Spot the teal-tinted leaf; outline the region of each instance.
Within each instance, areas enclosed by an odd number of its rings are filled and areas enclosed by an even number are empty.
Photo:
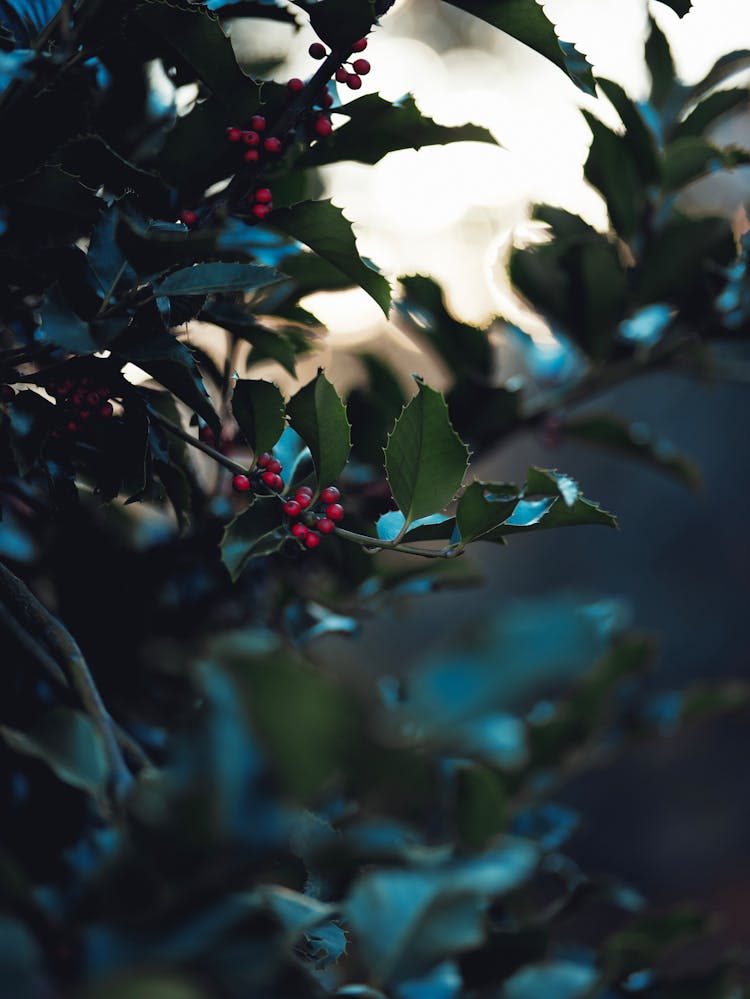
[[[315,379],[304,387],[290,399],[287,408],[290,424],[308,446],[317,474],[319,486],[323,488],[335,482],[347,462],[351,446],[350,426],[346,414],[346,407],[333,386],[320,371]]]
[[[658,108],[663,108],[675,89],[677,83],[675,69],[668,41],[654,19],[649,14],[649,33],[645,47],[645,57],[651,80],[650,102]]]
[[[562,498],[566,506],[572,507],[581,494],[577,483],[569,476],[550,470],[533,467],[528,470],[526,490],[526,495],[557,496]]]
[[[506,982],[501,992],[501,999],[549,999],[553,996],[557,999],[584,999],[590,996],[599,976],[595,968],[590,965],[561,960],[537,965],[529,965],[520,969]]]
[[[197,76],[224,105],[230,115],[246,108],[248,100],[252,99],[256,105],[260,105],[260,88],[250,77],[246,76],[237,63],[231,43],[218,18],[201,7],[179,9],[169,3],[149,1],[138,6],[138,17],[152,30],[158,33],[195,72]]]
[[[407,526],[416,520],[443,509],[453,498],[460,487],[468,465],[469,451],[453,429],[446,404],[441,394],[420,383],[418,393],[404,408],[389,436],[385,452],[385,469],[394,499],[403,513]]]
[[[106,790],[110,772],[105,749],[100,735],[87,715],[67,708],[57,707],[40,718],[28,733],[0,725],[0,734],[8,746],[17,752],[36,757],[46,764],[63,782],[86,792],[97,798],[102,798]]]
[[[214,259],[217,255],[215,232],[204,230],[189,232],[185,226],[176,224],[156,223],[129,217],[121,212],[118,219],[116,237],[118,244],[136,273],[143,276],[157,275],[179,264],[186,264],[205,259]]]
[[[219,292],[240,291],[253,291],[280,281],[284,277],[273,268],[253,264],[217,263],[199,263],[172,273],[155,286],[156,295],[199,295]]]
[[[674,138],[683,138],[689,136],[703,136],[706,131],[715,121],[728,112],[740,109],[750,103],[750,96],[746,89],[735,88],[717,91],[711,94],[700,103],[674,128],[673,133]]]
[[[4,0],[0,13],[0,23],[11,31],[18,46],[22,47],[29,43],[33,42],[55,16],[62,5],[62,0]]]
[[[380,516],[376,524],[376,531],[379,539],[388,541],[392,541],[400,537],[405,541],[419,540],[446,539],[450,537],[455,522],[454,518],[438,513],[413,521],[409,529],[404,531],[406,521],[404,515],[399,510],[389,512]]]
[[[276,384],[261,380],[239,380],[235,382],[232,398],[232,412],[245,439],[256,456],[272,449],[282,434],[286,424],[284,399]]]
[[[92,234],[88,249],[87,258],[89,265],[103,296],[109,292],[113,294],[115,290],[114,285],[124,276],[123,265],[125,258],[116,241],[116,233],[118,210],[113,206],[103,214]],[[132,270],[127,268],[130,272],[130,277],[134,278]]]
[[[294,602],[287,605],[284,614],[285,631],[298,647],[303,647],[318,638],[327,634],[354,634],[360,629],[356,619],[335,613],[328,608],[313,601],[305,602]]]
[[[515,485],[491,483],[475,480],[466,489],[459,499],[456,510],[456,522],[461,541],[465,543],[479,539],[503,523],[512,513],[518,501],[518,495]]]
[[[709,173],[750,163],[750,152],[737,148],[720,149],[699,136],[685,136],[674,140],[667,146],[664,152],[663,182],[666,190],[675,190]]]
[[[41,325],[40,334],[47,342],[52,343],[71,353],[82,354],[93,353],[101,349],[102,345],[95,340],[89,323],[80,318],[72,309],[66,300],[60,286],[55,284],[46,293],[40,308]]]
[[[432,867],[371,870],[356,879],[345,906],[345,916],[357,943],[358,952],[368,969],[371,981],[377,985],[419,976],[447,957],[479,945],[486,934],[485,913],[492,901],[523,883],[534,871],[539,856],[534,845],[521,840],[507,840],[495,849],[469,859]]]
[[[524,529],[537,526],[557,501],[549,496],[534,500],[524,499],[518,502],[512,514],[506,520],[503,526],[498,528],[487,540],[495,540],[495,534],[501,536],[505,533],[512,533],[512,529],[517,528]]]
[[[644,204],[644,196],[638,160],[625,137],[614,132],[588,112],[582,111],[591,130],[593,138],[584,168],[585,177],[604,197],[613,227],[623,239],[628,240],[635,234],[639,224]]]
[[[694,463],[680,453],[668,442],[654,436],[645,424],[629,424],[614,415],[606,413],[590,413],[565,420],[565,436],[582,441],[646,463],[672,476],[691,488],[697,488],[701,483],[701,475]]]
[[[233,580],[236,580],[249,560],[274,553],[283,545],[288,536],[282,525],[282,505],[276,497],[259,498],[246,510],[227,525],[221,544],[221,557]]]
[[[387,316],[391,299],[390,286],[384,277],[365,263],[359,256],[351,226],[340,209],[333,205],[330,200],[303,202],[293,207],[275,211],[269,220],[272,225],[303,243],[326,260],[361,287],[374,299]]]
[[[583,54],[578,51],[572,43],[561,42],[558,38],[552,23],[535,0],[445,0],[450,4],[468,12],[507,33],[548,59],[569,76],[579,89],[592,96],[595,92],[595,83],[590,65]]]
[[[376,94],[368,94],[334,110],[337,115],[346,115],[350,121],[336,129],[324,142],[317,142],[305,153],[299,162],[305,166],[315,166],[349,160],[371,164],[376,163],[390,152],[403,149],[419,149],[425,146],[465,141],[481,142],[498,145],[491,132],[484,128],[471,124],[451,127],[438,124],[420,112],[412,96],[408,96],[395,105]]]
[[[689,299],[705,286],[706,278],[710,271],[727,266],[735,258],[735,245],[731,227],[724,218],[688,218],[675,215],[667,226],[655,235],[646,246],[641,260],[635,294],[636,301],[645,304],[656,302],[669,302],[678,303]]]
[[[487,333],[455,319],[446,309],[442,288],[430,278],[418,275],[400,278],[399,282],[404,290],[405,296],[398,304],[399,310],[409,321],[416,334],[428,342],[437,352],[456,376],[470,375],[477,379],[486,380],[491,370],[493,352]]]
[[[37,392],[30,390],[17,393],[8,411],[10,430],[9,440],[18,471],[22,475],[26,475],[37,464],[44,441],[51,429],[56,426],[59,415],[55,407]]]
[[[640,176],[644,183],[657,183],[659,176],[659,168],[654,137],[644,121],[639,110],[619,84],[603,78],[597,78],[597,83],[617,112],[626,130],[625,138],[635,157],[635,162]]]

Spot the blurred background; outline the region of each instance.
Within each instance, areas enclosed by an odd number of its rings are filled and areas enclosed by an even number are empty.
[[[529,463],[558,468],[576,476],[586,493],[620,516],[620,533],[589,529],[536,535],[502,549],[479,544],[471,555],[486,577],[480,588],[434,594],[364,628],[358,639],[326,638],[313,651],[355,670],[396,661],[404,668],[467,633],[491,643],[493,619],[520,598],[614,599],[634,627],[657,638],[657,663],[648,683],[657,691],[700,678],[750,676],[746,612],[750,579],[750,531],[746,509],[750,486],[747,433],[750,422],[750,386],[738,378],[706,386],[672,375],[652,375],[595,401],[629,418],[646,420],[696,460],[703,473],[704,487],[693,493],[652,471],[563,442],[554,448],[531,431],[483,458],[477,474],[500,481],[522,481]],[[509,248],[541,237],[528,218],[530,205],[543,201],[579,214],[598,229],[608,228],[604,202],[582,177],[591,134],[578,109],[586,106],[614,128],[619,120],[605,99],[588,98],[550,64],[524,46],[450,7],[431,19],[438,0],[398,0],[367,49],[373,67],[362,92],[379,91],[392,100],[412,91],[422,111],[449,126],[469,121],[490,128],[500,147],[470,143],[393,153],[373,167],[350,163],[323,169],[325,190],[353,221],[361,252],[391,276],[430,274],[444,287],[448,307],[460,319],[483,327],[502,316],[532,335],[538,359],[555,363],[556,349],[548,328],[513,293],[505,270]],[[694,898],[721,917],[723,939],[746,942],[750,910],[750,809],[745,762],[750,754],[748,714],[701,726],[675,738],[655,740],[564,788],[563,796],[583,813],[570,851],[589,872],[608,872],[631,881],[658,905]],[[550,0],[544,6],[561,36],[585,52],[597,75],[618,81],[634,99],[646,98],[648,86],[643,54],[649,13],[668,37],[679,73],[685,82],[696,82],[724,52],[750,47],[750,9],[746,0],[695,0],[693,10],[682,19],[663,4],[634,0]],[[313,295],[304,303],[331,331],[321,351],[300,367],[303,382],[323,363],[341,390],[348,390],[362,376],[356,353],[366,350],[397,363],[406,384],[412,372],[443,388],[450,373],[399,328],[398,319],[387,324],[363,291]],[[693,184],[683,198],[685,212],[724,215],[744,232],[750,200],[750,167],[742,167]],[[234,45],[248,63],[278,47],[277,80],[309,74],[311,32],[268,23],[261,34],[233,36]],[[715,142],[750,146],[750,113],[724,118],[714,133]],[[510,377],[521,364],[516,349],[498,336],[500,377]],[[270,366],[267,374],[291,390],[289,376]],[[748,73],[725,82],[724,86],[746,86]],[[498,663],[512,672],[499,648]]]

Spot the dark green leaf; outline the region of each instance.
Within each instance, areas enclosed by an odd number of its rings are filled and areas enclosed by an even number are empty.
[[[456,776],[456,816],[460,841],[473,850],[485,848],[489,842],[506,829],[508,818],[508,806],[507,795],[501,777],[494,771],[487,767],[478,765],[465,765],[458,770]]]
[[[651,87],[650,100],[658,109],[664,107],[675,89],[677,83],[674,64],[668,42],[655,20],[649,14],[649,33],[645,47],[645,54],[647,66],[651,77]]]
[[[275,384],[261,380],[237,380],[232,395],[232,412],[245,439],[256,456],[264,452],[271,451],[283,432],[286,424],[284,397]]]
[[[639,175],[644,183],[656,183],[659,178],[659,167],[654,137],[644,121],[639,110],[619,84],[603,78],[597,78],[597,83],[617,112],[626,130],[625,138],[634,156]]]
[[[110,292],[110,298],[115,290],[114,286],[124,274],[123,266],[125,259],[115,239],[118,216],[118,210],[113,206],[104,213],[92,234],[87,255],[89,265],[103,296]],[[134,277],[131,269],[129,274]]]
[[[591,413],[567,419],[564,424],[566,436],[645,462],[674,477],[691,488],[697,488],[701,483],[700,471],[690,460],[677,452],[669,442],[655,437],[644,424],[629,424],[614,415],[606,413]]]
[[[468,465],[469,451],[453,429],[445,402],[441,394],[420,383],[417,395],[404,408],[389,436],[385,452],[385,468],[393,496],[404,516],[407,527],[416,520],[441,510],[451,501],[460,487]]]
[[[548,59],[565,72],[581,90],[591,95],[595,94],[595,84],[590,65],[584,56],[570,43],[561,42],[557,37],[554,26],[536,0],[445,0],[450,4],[468,12],[507,33]]]
[[[408,96],[395,105],[375,94],[368,94],[336,109],[334,113],[348,116],[349,121],[337,129],[323,142],[317,142],[305,153],[299,162],[304,166],[315,166],[349,160],[371,164],[376,163],[391,151],[464,141],[482,142],[499,145],[490,131],[472,124],[451,127],[438,124],[420,112],[412,96]]]
[[[172,206],[170,192],[158,174],[143,169],[128,161],[99,136],[93,135],[75,139],[65,145],[58,155],[63,170],[79,178],[83,184],[94,190],[102,187],[107,194],[119,197],[129,194],[138,196],[140,209],[157,215],[162,214],[169,216]]]
[[[106,753],[101,737],[88,716],[67,708],[57,707],[40,718],[28,733],[0,725],[0,734],[8,746],[17,752],[36,757],[46,764],[63,782],[86,792],[97,798],[103,798],[110,775]]]
[[[14,199],[17,205],[37,211],[45,215],[44,226],[49,227],[51,218],[58,215],[87,227],[93,225],[106,206],[104,201],[96,196],[95,192],[81,183],[76,177],[57,166],[45,166],[15,188]]]
[[[346,414],[346,407],[333,386],[321,371],[313,381],[309,383],[290,399],[287,408],[290,424],[309,447],[316,470],[319,486],[323,488],[335,482],[347,462],[351,446],[350,426]]]
[[[636,301],[643,304],[666,301],[678,303],[689,299],[704,288],[709,272],[728,265],[735,258],[735,246],[730,225],[724,218],[687,218],[675,215],[666,227],[656,234],[646,247],[640,263],[638,283],[636,287]]]
[[[259,498],[245,511],[228,524],[221,543],[221,551],[222,559],[234,581],[236,580],[249,560],[276,552],[284,543],[288,536],[282,525],[282,505],[276,497]]]
[[[155,286],[155,294],[160,295],[198,295],[234,291],[253,291],[282,280],[283,276],[273,268],[251,264],[219,263],[200,263],[177,271],[171,274]]]
[[[374,9],[370,0],[318,0],[313,5],[307,8],[312,26],[317,35],[329,46],[349,53],[356,41],[368,34],[374,21]]]
[[[623,239],[628,240],[634,235],[639,225],[644,205],[644,193],[640,177],[641,172],[638,160],[625,136],[615,133],[587,111],[582,111],[591,130],[593,138],[584,170],[585,177],[604,197],[613,227]]]
[[[37,464],[44,441],[48,434],[56,425],[59,414],[55,407],[35,391],[29,390],[18,393],[8,411],[10,426],[10,444],[19,473],[25,476]]]
[[[750,102],[750,97],[746,89],[733,89],[721,90],[711,94],[700,103],[674,128],[673,133],[674,138],[683,138],[689,136],[703,136],[707,129],[719,118],[730,111],[739,110]]]
[[[80,318],[72,309],[66,300],[59,285],[53,285],[47,292],[40,308],[41,325],[40,334],[43,339],[58,346],[71,353],[84,354],[94,353],[102,348],[103,344],[96,341],[89,323]]]
[[[691,10],[692,4],[692,0],[659,0],[659,2],[663,3],[677,13],[678,17],[683,17]]]
[[[217,256],[216,233],[205,230],[190,232],[182,225],[149,222],[143,219],[130,218],[121,212],[117,224],[116,237],[118,244],[137,274],[145,276],[157,275],[175,266]]]
[[[664,155],[663,182],[666,190],[675,190],[709,173],[750,163],[750,152],[736,148],[720,149],[699,136],[686,136],[674,140],[665,148]]]
[[[303,202],[291,208],[275,211],[269,220],[271,224],[306,245],[350,278],[373,298],[387,316],[391,299],[390,286],[384,277],[365,263],[359,256],[351,226],[342,213],[330,200]]]
[[[475,480],[466,489],[459,499],[456,510],[456,523],[462,544],[478,539],[498,527],[510,516],[519,499],[516,487],[512,485],[484,482]]]
[[[725,80],[742,71],[750,66],[750,50],[742,49],[728,53],[720,57],[701,81],[689,88],[688,96],[691,101],[698,100],[702,95],[715,88]]]

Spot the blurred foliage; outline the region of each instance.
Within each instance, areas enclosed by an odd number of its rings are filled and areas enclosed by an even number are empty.
[[[678,195],[695,179],[748,161],[747,150],[717,148],[706,131],[746,100],[744,89],[715,89],[750,61],[749,52],[727,53],[696,86],[677,80],[668,44],[653,20],[645,52],[652,83],[649,102],[634,103],[615,82],[599,79],[534,0],[449,2],[533,48],[588,92],[606,97],[622,120],[617,131],[585,111],[593,135],[585,175],[606,201],[611,227],[602,233],[558,206],[533,208],[547,238],[511,254],[510,278],[558,337],[554,363],[542,362],[533,340],[500,319],[484,331],[455,320],[429,276],[403,276],[395,286],[360,256],[344,211],[317,198],[316,166],[347,159],[372,164],[395,149],[492,137],[471,123],[448,129],[422,114],[411,96],[393,104],[373,94],[333,108],[340,125],[328,140],[315,126],[325,115],[327,81],[392,4],[368,1],[254,2],[1,0],[0,120],[6,140],[0,170],[0,503],[0,626],[5,690],[0,709],[0,983],[12,999],[354,996],[399,999],[611,999],[624,995],[737,999],[743,994],[730,955],[697,970],[679,954],[707,928],[695,912],[649,913],[633,889],[585,874],[562,852],[578,818],[552,796],[574,773],[711,714],[747,708],[750,689],[732,679],[648,696],[641,681],[654,660],[653,641],[630,630],[626,611],[615,598],[509,601],[490,621],[443,652],[367,671],[334,669],[314,652],[320,635],[356,635],[360,618],[387,613],[402,599],[477,582],[465,548],[555,528],[617,524],[562,471],[532,467],[521,485],[481,481],[471,474],[470,459],[528,428],[604,448],[696,487],[698,470],[649,427],[576,407],[599,391],[657,369],[708,373],[717,344],[747,339],[750,317],[747,235],[738,242],[725,219],[685,216]],[[344,401],[322,371],[287,400],[271,381],[235,375],[239,349],[248,350],[247,368],[271,359],[292,375],[322,332],[301,303],[308,293],[356,286],[370,294],[451,376],[445,397],[420,381],[411,396],[381,357],[362,355],[364,381]],[[250,78],[238,64],[224,26],[231,18],[295,23],[306,15],[332,52],[301,90]],[[338,480],[347,516],[310,552],[294,533],[289,504],[306,486],[312,509]],[[248,160],[226,136],[259,118],[282,148]],[[495,370],[498,330],[522,347],[525,377],[509,380]],[[212,325],[225,365],[183,334],[193,318]],[[177,114],[175,90],[194,83],[199,98]],[[277,206],[253,213],[253,193],[269,187]],[[282,487],[263,480],[272,459],[284,467]],[[577,936],[582,913],[598,931]],[[130,364],[153,379],[133,383]],[[669,3],[681,17],[690,2]]]

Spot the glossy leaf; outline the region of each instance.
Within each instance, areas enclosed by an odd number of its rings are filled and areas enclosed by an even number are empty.
[[[370,0],[317,0],[312,4],[304,4],[310,17],[311,24],[316,34],[329,46],[350,52],[354,42],[368,34],[374,21],[375,9]]]
[[[692,4],[692,0],[659,0],[659,2],[663,3],[671,8],[679,17],[683,17],[691,10]]]
[[[53,285],[47,292],[40,308],[41,325],[40,334],[43,339],[60,347],[69,352],[79,354],[87,354],[96,352],[103,346],[94,339],[90,325],[75,313],[67,302],[59,285]]]
[[[719,218],[686,218],[675,214],[666,226],[651,239],[642,255],[639,278],[635,291],[635,300],[642,303],[665,302],[679,303],[688,300],[704,287],[709,273],[720,267],[726,267],[735,257],[734,241],[729,223]]]
[[[558,999],[588,999],[599,977],[596,969],[589,965],[560,960],[538,965],[529,965],[516,972],[505,984],[501,992],[502,999],[548,999],[551,995]]]
[[[619,84],[603,78],[597,78],[597,83],[617,112],[626,130],[626,139],[635,156],[635,162],[640,176],[644,183],[657,183],[659,176],[659,167],[654,136],[647,126],[639,110]]]
[[[461,484],[468,465],[469,453],[467,446],[462,442],[451,425],[447,407],[441,394],[420,383],[417,395],[405,406],[390,435],[385,450],[385,468],[393,496],[404,516],[406,525],[441,510],[453,499]]]
[[[691,488],[697,488],[701,483],[701,475],[694,463],[679,453],[669,442],[654,436],[646,425],[639,423],[629,424],[614,414],[603,412],[597,412],[570,418],[565,421],[565,435],[570,437],[646,463],[672,476]]]
[[[665,148],[664,156],[663,182],[666,190],[675,190],[707,174],[724,169],[731,169],[739,165],[750,163],[750,152],[736,148],[720,149],[698,136],[685,136],[674,140]]]
[[[34,41],[58,12],[62,5],[61,0],[4,0],[0,10],[0,23],[12,33],[19,46],[24,46]]]
[[[630,239],[635,233],[639,225],[644,204],[644,193],[640,176],[641,170],[638,157],[631,148],[626,137],[614,132],[588,112],[582,111],[592,133],[592,142],[584,168],[585,177],[604,197],[613,227],[624,240]]]
[[[595,86],[590,64],[583,55],[571,43],[561,42],[558,38],[554,27],[539,4],[525,0],[445,0],[450,4],[468,12],[507,33],[554,63],[585,93],[594,95]]]
[[[313,381],[309,383],[290,399],[287,408],[290,424],[308,446],[316,471],[319,485],[322,489],[336,481],[347,461],[351,447],[350,427],[346,413],[346,407],[333,386],[321,371]]]
[[[488,129],[470,124],[455,126],[440,125],[421,113],[410,94],[395,105],[376,94],[368,94],[335,109],[335,115],[344,115],[350,120],[339,127],[323,142],[316,142],[299,160],[303,166],[314,166],[350,160],[363,163],[375,164],[391,151],[406,149],[419,149],[425,146],[468,141],[499,145]]]
[[[57,707],[40,718],[28,733],[4,725],[0,727],[0,736],[10,748],[17,752],[38,758],[50,768],[60,780],[99,799],[103,798],[110,775],[109,765],[101,737],[88,716],[67,708]]]
[[[233,580],[237,579],[249,560],[276,552],[284,543],[288,536],[282,525],[282,505],[276,497],[259,498],[245,511],[237,516],[227,525],[221,544],[222,559]]]
[[[361,287],[373,298],[387,316],[391,299],[390,286],[385,278],[360,258],[350,224],[340,209],[329,200],[303,202],[292,207],[275,211],[269,219],[269,223],[306,245]]]
[[[402,537],[404,541],[439,539],[448,539],[451,535],[455,519],[440,513],[433,514],[412,522],[409,528],[405,530],[405,516],[398,510],[388,512],[380,516],[376,524],[376,531],[379,539],[389,541]]]
[[[750,67],[750,49],[741,49],[722,55],[714,64],[702,80],[690,87],[687,95],[690,100],[696,100],[701,96],[712,90],[726,80]]]
[[[689,136],[700,137],[722,116],[734,110],[740,111],[748,102],[748,93],[746,89],[734,88],[714,92],[694,107],[690,112],[674,129],[672,134],[674,138],[683,138]]]
[[[181,295],[197,295],[238,291],[254,291],[282,280],[282,275],[275,269],[258,265],[225,263],[218,262],[197,264],[177,271],[166,277],[155,286],[155,294],[164,296]]]
[[[675,68],[668,41],[653,17],[649,15],[649,33],[645,46],[645,57],[651,80],[650,100],[657,108],[662,109],[667,104],[677,85]]]
[[[479,539],[503,523],[511,514],[519,499],[516,487],[512,485],[492,483],[475,480],[465,489],[458,502],[456,510],[456,523],[462,544]]]
[[[281,436],[286,425],[284,399],[276,384],[261,380],[237,380],[232,395],[232,412],[245,439],[256,456],[271,450]]]

